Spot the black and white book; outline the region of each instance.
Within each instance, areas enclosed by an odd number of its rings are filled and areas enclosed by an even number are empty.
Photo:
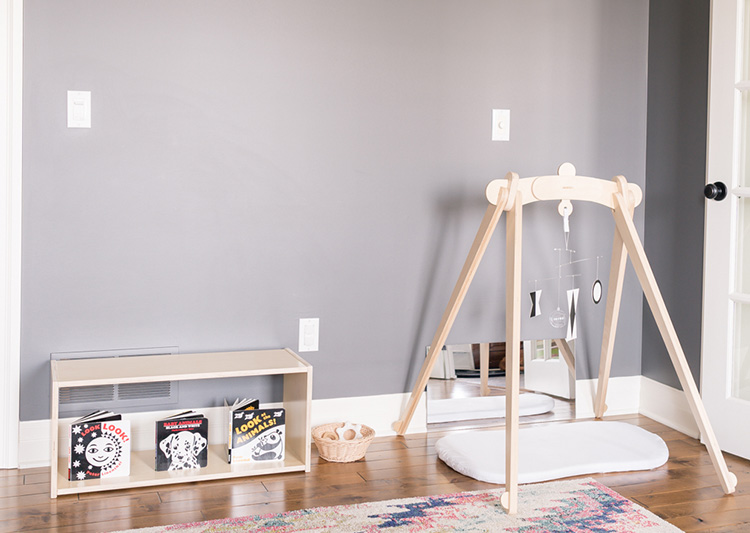
[[[70,427],[70,439],[68,469],[68,480],[76,481],[122,476],[128,476],[130,472],[131,434],[129,420],[122,420],[122,416],[108,411],[95,411],[73,422]]]
[[[238,398],[230,405],[225,398],[224,404],[228,409],[228,438],[227,442],[228,454],[228,463],[232,463],[232,450],[233,428],[233,420],[236,418],[240,418],[244,417],[243,412],[258,409],[260,404],[258,399],[244,398]]]
[[[229,407],[230,411],[236,411],[251,410],[259,408],[260,404],[258,399],[253,399],[245,398],[241,399],[237,398],[232,405],[228,405],[225,399],[224,405]]]
[[[171,416],[156,422],[155,437],[155,471],[194,469],[206,467],[208,463],[208,419],[201,414],[194,411],[186,411]]]
[[[280,461],[284,459],[285,437],[285,412],[284,408],[268,409],[261,409],[257,408],[250,410],[231,411],[228,462],[234,464],[267,461]]]

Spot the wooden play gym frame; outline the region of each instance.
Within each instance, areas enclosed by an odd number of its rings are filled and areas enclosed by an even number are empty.
[[[728,470],[678,338],[633,222],[634,208],[641,203],[643,194],[639,186],[628,182],[623,176],[616,176],[612,181],[576,175],[576,168],[568,162],[559,167],[557,175],[540,176],[520,179],[517,173],[509,172],[504,179],[493,180],[486,188],[488,207],[453,291],[402,417],[392,427],[402,436],[407,430],[438,356],[445,342],[492,235],[503,212],[507,210],[506,243],[506,470],[506,481],[501,503],[510,515],[518,512],[518,439],[519,425],[518,404],[520,369],[522,206],[537,201],[559,201],[558,211],[561,215],[573,213],[572,201],[589,201],[608,207],[612,210],[616,226],[613,243],[596,399],[594,405],[596,418],[601,419],[607,409],[606,399],[627,258],[629,256],[669,354],[725,494],[734,493],[737,477]],[[573,360],[566,343],[561,342],[561,348]]]

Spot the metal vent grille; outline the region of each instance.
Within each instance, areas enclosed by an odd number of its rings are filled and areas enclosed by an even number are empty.
[[[59,402],[61,416],[78,416],[96,410],[104,409],[119,412],[133,411],[146,406],[156,406],[167,409],[177,404],[179,396],[179,382],[163,381],[159,382],[137,383],[79,387],[64,387],[60,389]],[[159,348],[146,348],[127,350],[111,350],[91,352],[79,352],[57,353],[51,354],[51,359],[57,360],[70,359],[82,359],[108,357],[134,357],[146,355],[152,355],[175,354],[180,352],[177,347],[161,347]]]
[[[172,382],[166,381],[162,382],[122,384],[117,386],[117,397],[121,400],[129,400],[143,398],[169,398],[171,395]]]
[[[103,385],[101,386],[75,387],[65,387],[60,389],[60,395],[59,399],[60,405],[74,404],[90,402],[113,401],[116,397],[116,385]]]

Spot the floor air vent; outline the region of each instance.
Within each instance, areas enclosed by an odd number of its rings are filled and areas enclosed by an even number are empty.
[[[178,398],[179,382],[161,381],[163,382],[135,383],[81,387],[64,387],[60,389],[59,402],[61,416],[79,416],[95,410],[110,410],[116,412],[125,412],[139,410],[139,408],[155,406],[166,409],[177,404]],[[53,353],[50,358],[56,360],[73,359],[83,359],[107,357],[137,357],[147,355],[162,355],[179,353],[178,347],[150,348],[126,350],[111,350],[84,352]]]

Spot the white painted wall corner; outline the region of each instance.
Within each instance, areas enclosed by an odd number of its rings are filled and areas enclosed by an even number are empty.
[[[635,414],[639,412],[641,376],[611,377],[608,384],[606,404],[608,408],[605,415],[612,415]],[[595,417],[594,406],[598,379],[576,380],[576,419]]]
[[[609,382],[607,400],[608,409],[604,415],[634,414],[638,413],[694,438],[699,438],[700,432],[691,412],[684,392],[643,376],[611,378]],[[590,418],[594,416],[594,402],[598,379],[577,380],[576,418]]]
[[[640,413],[656,421],[694,438],[699,438],[700,431],[690,409],[688,401],[684,392],[646,377],[642,376],[640,400]]]

